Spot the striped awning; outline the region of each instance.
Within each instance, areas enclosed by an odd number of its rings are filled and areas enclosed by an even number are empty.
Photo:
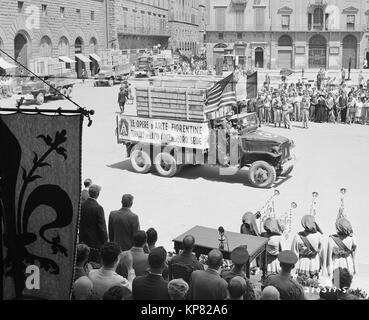
[[[59,60],[60,60],[66,63],[75,63],[75,61],[70,58],[66,56],[59,56]]]
[[[91,53],[90,56],[91,58],[98,62],[102,61],[101,60],[101,59],[97,54],[93,53]]]

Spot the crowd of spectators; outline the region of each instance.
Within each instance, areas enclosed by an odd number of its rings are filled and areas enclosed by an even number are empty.
[[[241,227],[241,233],[268,237],[267,261],[258,259],[256,263],[261,269],[266,264],[274,266],[265,268],[267,272],[261,281],[250,280],[246,272],[250,257],[246,246],[240,245],[232,250],[230,268],[224,262],[223,253],[217,249],[211,250],[207,256],[206,263],[202,262],[195,251],[196,241],[194,236],[188,235],[183,238],[182,244],[183,250],[176,254],[167,252],[165,248],[157,245],[159,238],[156,229],[150,228],[146,231],[141,230],[138,216],[132,211],[134,196],[127,194],[123,195],[120,209],[110,213],[107,226],[103,208],[99,205],[98,200],[101,189],[89,179],[85,179],[85,188],[82,192],[82,203],[73,291],[73,299],[80,300],[253,300],[300,300],[307,299],[304,288],[294,275],[306,275],[311,278],[318,277],[322,265],[311,263],[318,256],[319,262],[320,238],[317,234],[321,231],[312,216],[304,217],[302,223],[304,231],[295,236],[291,250],[285,250],[278,244],[282,233],[277,222],[268,220],[264,226],[266,232],[260,234],[255,223],[255,219],[245,218]],[[332,257],[327,259],[331,273],[337,275],[337,288],[343,287],[340,295],[321,295],[321,299],[354,299],[348,291],[355,271],[343,262],[357,248],[352,239],[352,229],[347,219],[342,217],[336,222],[337,234],[330,237],[331,241],[328,245],[328,252]],[[344,251],[343,247],[351,245],[350,254]],[[344,244],[342,248],[340,242]]]

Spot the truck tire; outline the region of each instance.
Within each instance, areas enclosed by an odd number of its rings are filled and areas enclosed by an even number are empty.
[[[67,97],[72,98],[73,87],[68,87],[67,90]]]
[[[149,172],[150,171],[152,166],[152,162],[150,156],[138,146],[134,146],[131,151],[130,155],[130,159],[132,167],[135,172],[144,174]]]
[[[249,180],[251,184],[255,187],[260,188],[270,188],[274,182],[276,178],[276,172],[275,168],[266,162],[264,161],[257,161],[253,163],[249,169],[248,174]]]
[[[164,177],[172,177],[176,175],[178,170],[180,170],[176,160],[173,156],[168,153],[164,152],[162,152],[157,155],[154,160],[154,165],[156,170],[159,174],[160,175]]]
[[[35,98],[37,106],[38,105],[42,105],[44,102],[45,97],[43,93],[41,92],[37,94]]]

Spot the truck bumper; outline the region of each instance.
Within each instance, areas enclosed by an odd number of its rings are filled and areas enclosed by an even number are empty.
[[[296,157],[294,154],[292,157],[281,165],[282,171],[282,176],[285,173],[295,165],[296,161]]]

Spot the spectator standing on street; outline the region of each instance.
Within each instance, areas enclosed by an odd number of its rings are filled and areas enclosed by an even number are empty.
[[[132,291],[134,300],[170,300],[168,289],[168,281],[164,280],[162,274],[166,264],[167,254],[166,250],[162,247],[159,247],[152,250],[149,255],[148,260],[150,268],[148,275],[136,278],[133,282],[133,287]]]
[[[204,270],[204,266],[198,261],[196,257],[193,253],[193,251],[195,244],[195,239],[192,235],[188,235],[182,240],[183,250],[179,255],[173,257],[168,263],[169,280],[180,278],[184,279],[188,284],[193,271],[198,270]]]
[[[126,266],[128,270],[128,279],[125,278],[119,275],[115,272],[121,256],[121,251],[118,245],[114,243],[108,242],[103,245],[101,249],[102,265],[103,266],[99,269],[90,270],[89,277],[93,284],[93,292],[99,300],[102,300],[105,293],[111,288],[115,286],[122,286],[128,288],[130,291],[132,288],[132,282],[135,277],[135,272],[132,265],[133,263],[132,257],[129,252],[124,253],[122,259],[124,259]]]
[[[79,238],[80,242],[85,244],[91,248],[90,256],[90,260],[97,263],[100,263],[100,256],[99,251],[101,247],[107,240],[107,232],[104,211],[103,207],[97,202],[101,189],[101,187],[96,185],[91,185],[89,188],[89,198],[81,204],[81,214],[79,230]]]
[[[82,72],[81,77],[82,75],[82,83],[84,84],[87,77],[87,74],[86,69],[83,69]]]
[[[291,272],[298,260],[298,257],[291,251],[287,250],[280,253],[279,252],[278,259],[280,263],[281,270],[279,274],[273,275],[268,276],[262,287],[262,289],[269,286],[273,286],[279,291],[281,300],[305,300],[305,296],[303,287],[296,281],[291,277]]]
[[[229,298],[228,296],[227,300],[245,300],[244,297],[246,290],[247,287],[245,279],[239,276],[236,276],[229,281],[228,286]]]
[[[76,246],[77,252],[76,264],[75,269],[75,276],[74,281],[78,280],[80,277],[89,275],[86,269],[86,265],[89,257],[90,252],[90,248],[87,245],[83,244],[79,244]]]
[[[225,280],[221,278],[219,271],[223,263],[223,256],[221,252],[217,249],[213,249],[208,256],[208,267],[206,271],[199,270],[192,273],[190,282],[189,297],[190,300],[225,300],[228,295],[228,284]]]
[[[124,113],[125,107],[126,102],[128,97],[128,93],[125,87],[126,86],[122,84],[122,85],[118,94],[118,103],[121,113]]]
[[[140,225],[138,216],[131,211],[131,208],[134,200],[133,196],[129,194],[124,194],[121,201],[122,205],[122,208],[116,211],[112,211],[110,214],[108,227],[109,231],[109,238],[111,242],[117,243],[120,247],[122,251],[126,251],[131,249],[134,244],[133,237],[134,233],[140,230]]]
[[[309,125],[309,119],[310,107],[310,103],[306,97],[305,95],[302,99],[301,107],[302,111],[302,123],[304,128],[308,129]]]
[[[168,284],[168,293],[170,297],[171,300],[185,300],[189,289],[189,285],[182,279],[172,279]]]
[[[154,228],[150,228],[146,231],[147,237],[147,247],[143,249],[146,249],[148,254],[152,249],[153,249],[156,247],[156,243],[158,239],[158,235],[156,230]]]
[[[84,201],[88,199],[89,197],[89,190],[88,192],[90,185],[91,187],[92,181],[92,180],[88,178],[84,180],[84,187],[86,187],[82,190],[81,195],[81,201]]]

